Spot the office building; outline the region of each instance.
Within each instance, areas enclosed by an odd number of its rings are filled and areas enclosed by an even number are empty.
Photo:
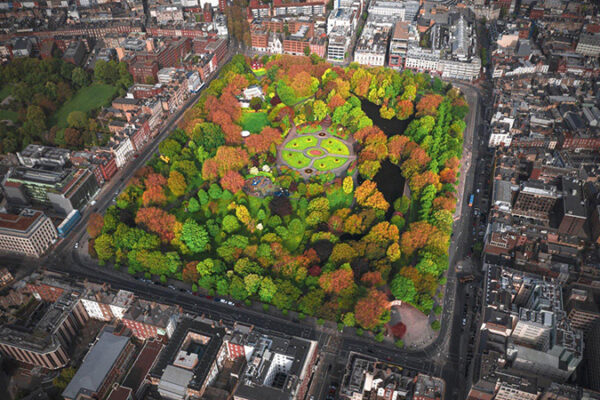
[[[271,399],[275,400],[292,399],[303,399],[306,393],[311,372],[317,356],[317,342],[293,337],[278,336],[272,333],[262,333],[256,330],[247,330],[238,329],[230,341],[232,345],[228,344],[229,352],[233,346],[236,350],[235,354],[242,354],[249,360],[234,394],[234,400],[256,400]]]
[[[75,209],[80,209],[88,202],[98,189],[98,183],[93,173],[86,169],[60,168],[42,168],[14,167],[10,171],[4,183],[4,187],[12,183],[12,190],[21,190],[28,201],[33,204],[51,207],[60,215],[65,216]]]
[[[6,356],[27,364],[49,370],[54,370],[62,368],[68,364],[70,359],[69,352],[70,347],[75,337],[87,321],[88,317],[83,306],[80,301],[80,292],[69,292],[64,294],[53,304],[41,303],[18,322],[11,325],[7,324],[0,327],[0,351]]]
[[[39,257],[47,251],[50,246],[54,243],[58,236],[57,232],[50,219],[41,212],[28,209],[23,209],[19,215],[3,213],[0,213],[0,251],[35,257]]]

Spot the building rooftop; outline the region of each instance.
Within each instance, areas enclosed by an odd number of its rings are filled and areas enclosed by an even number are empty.
[[[125,336],[118,336],[112,333],[112,329],[105,328],[100,334],[97,340],[87,354],[84,359],[82,364],[62,394],[62,396],[68,399],[76,399],[78,395],[83,394],[90,395],[98,391],[111,369],[129,342],[129,337]]]
[[[128,374],[125,378],[122,384],[124,386],[136,390],[140,387],[152,367],[155,363],[160,353],[164,347],[159,341],[148,340],[145,344],[135,361]]]
[[[24,209],[20,214],[16,215],[17,214],[0,213],[0,230],[6,233],[18,233],[22,234],[26,233],[41,219],[45,217],[44,213],[40,211],[28,209]]]
[[[222,343],[225,332],[224,328],[214,327],[196,319],[183,318],[178,324],[170,339],[168,344],[161,353],[157,362],[150,372],[151,376],[162,380],[165,373],[168,375],[166,381],[173,383],[175,378],[171,378],[172,371],[182,370],[188,372],[192,372],[192,378],[187,382],[186,386],[197,389],[201,387],[209,371],[211,364],[215,359]],[[177,358],[182,350],[189,354],[195,353],[198,357],[198,361],[191,370],[172,366],[177,362]]]

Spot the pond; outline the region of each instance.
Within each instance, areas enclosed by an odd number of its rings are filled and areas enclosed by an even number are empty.
[[[381,163],[381,168],[375,176],[373,180],[377,183],[377,186],[384,196],[384,197],[392,207],[388,210],[387,217],[389,219],[393,212],[393,203],[397,198],[401,197],[403,192],[405,181],[401,173],[401,168],[387,160]],[[395,118],[388,120],[381,117],[379,113],[379,106],[366,100],[362,100],[362,109],[368,117],[372,120],[374,125],[379,127],[388,137],[403,133],[406,128],[412,119],[402,121]]]
[[[412,116],[406,120],[398,120],[397,118],[393,118],[389,120],[381,117],[379,112],[380,106],[363,99],[361,105],[363,112],[373,121],[373,125],[378,127],[389,137],[399,134],[402,134],[412,120]]]

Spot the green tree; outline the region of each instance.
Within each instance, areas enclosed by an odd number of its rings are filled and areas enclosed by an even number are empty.
[[[398,274],[391,282],[391,291],[394,296],[398,299],[412,304],[414,302],[417,292],[414,283],[409,279],[403,276]]]
[[[261,282],[261,277],[257,274],[249,274],[244,277],[244,281],[245,287],[247,292],[251,295],[255,294],[258,290],[260,286]]]
[[[345,314],[342,321],[345,326],[351,327],[355,326],[356,322],[354,314],[355,313],[349,312]]]
[[[223,219],[222,223],[222,227],[224,231],[228,233],[232,233],[236,231],[240,228],[240,225],[237,218],[235,216],[231,215],[226,215]]]
[[[90,82],[89,75],[81,67],[77,67],[73,69],[71,76],[71,80],[74,84],[80,88],[83,87],[88,86]]]
[[[194,213],[198,212],[200,209],[200,205],[198,201],[195,197],[190,198],[190,199],[188,203],[188,207],[187,208],[189,212]]]
[[[187,188],[187,184],[185,179],[182,174],[175,170],[171,170],[170,175],[168,179],[168,184],[169,188],[174,195],[179,197],[183,195]]]
[[[41,137],[41,135],[46,129],[46,117],[44,113],[41,108],[35,105],[30,105],[27,109],[26,117],[25,121],[23,125],[23,131],[31,137]]]
[[[187,219],[183,225],[182,230],[182,239],[189,249],[194,253],[199,253],[205,250],[209,241],[209,237],[207,232],[204,227],[198,225],[195,221],[191,219]]]
[[[67,386],[74,376],[77,370],[75,368],[71,367],[67,367],[67,368],[62,369],[60,373],[53,381],[53,385],[62,392]]]
[[[70,127],[80,129],[87,129],[88,125],[88,119],[87,114],[81,111],[73,111],[68,115],[67,120],[67,122],[69,126]]]
[[[243,280],[238,276],[234,275],[231,280],[229,287],[229,294],[235,299],[241,301],[245,300],[249,295],[246,289],[246,286]]]
[[[177,157],[181,152],[182,149],[180,144],[176,141],[172,139],[167,139],[159,144],[159,149],[160,153],[166,157],[173,158]]]
[[[279,81],[277,84],[276,92],[281,101],[286,105],[291,106],[295,104],[298,100],[295,93],[293,89],[287,85],[283,81]]]
[[[101,234],[94,242],[94,248],[98,256],[98,258],[101,262],[105,262],[109,260],[114,256],[115,252],[113,238],[111,235],[105,234]]]
[[[277,291],[277,287],[270,277],[266,277],[261,281],[260,287],[259,294],[261,301],[269,303],[272,301],[273,297]]]

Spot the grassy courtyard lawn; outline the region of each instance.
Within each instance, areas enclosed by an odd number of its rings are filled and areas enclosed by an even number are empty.
[[[328,171],[340,167],[346,163],[347,159],[345,158],[340,158],[333,156],[328,156],[321,159],[316,160],[313,164],[314,168],[320,171]]]
[[[6,110],[0,109],[0,121],[3,120],[10,120],[14,122],[16,122],[19,114],[17,112],[9,110]]]
[[[260,133],[264,127],[269,125],[267,117],[267,113],[263,112],[244,112],[242,116],[241,123],[243,129],[248,131],[252,133]]]
[[[298,129],[298,133],[301,134],[314,133],[318,132],[323,128],[319,125],[312,126],[310,125],[304,125]]]
[[[104,84],[96,84],[83,88],[76,93],[75,96],[65,103],[62,106],[52,118],[59,128],[63,128],[67,127],[67,116],[73,111],[77,111],[88,112],[106,105],[113,99],[117,91],[117,88],[113,86]]]
[[[264,68],[258,68],[260,69],[252,70],[254,74],[258,77],[261,77],[265,75],[266,73],[266,69]]]
[[[317,142],[316,138],[312,136],[300,136],[302,137],[297,137],[293,139],[285,145],[285,149],[303,150],[310,147],[314,146]]]
[[[289,151],[282,151],[282,158],[289,166],[297,168],[303,168],[309,165],[311,160],[299,152]]]
[[[2,101],[7,97],[10,95],[11,89],[10,85],[5,85],[0,91],[0,101]]]
[[[340,155],[349,155],[350,152],[346,144],[337,139],[333,138],[329,138],[320,142],[322,143],[319,145],[324,148],[329,153],[333,155],[337,154]]]

